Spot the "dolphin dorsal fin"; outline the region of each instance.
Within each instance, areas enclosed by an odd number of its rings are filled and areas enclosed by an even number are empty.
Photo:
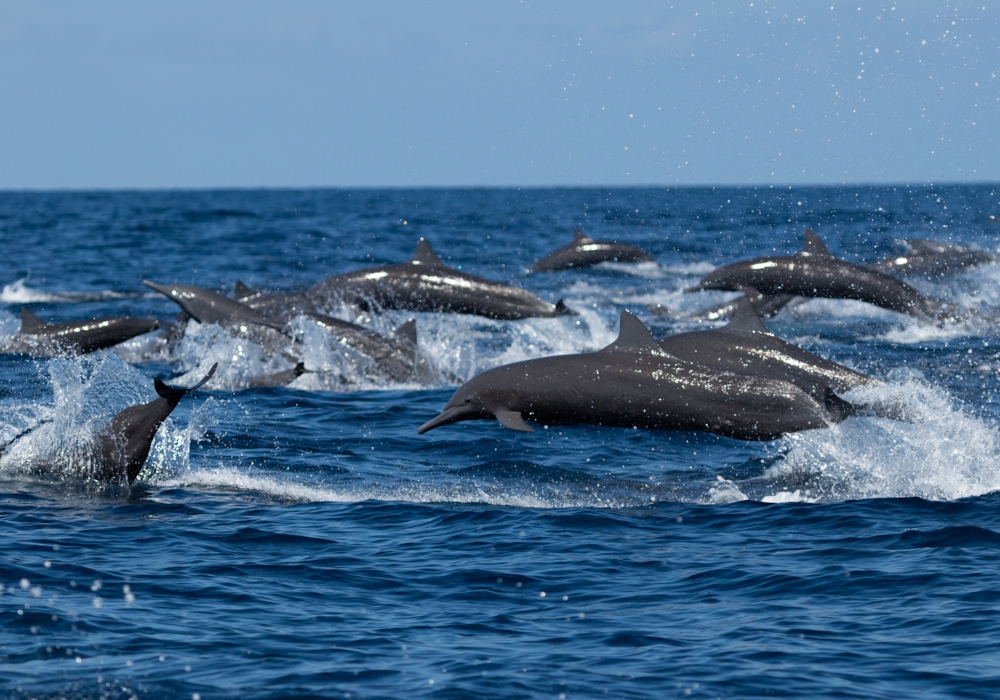
[[[417,327],[415,319],[409,319],[393,331],[392,336],[397,339],[404,341],[414,346],[417,346]]]
[[[237,300],[243,300],[248,298],[257,294],[257,290],[245,284],[242,280],[238,280],[235,284],[234,291],[234,298]]]
[[[627,310],[623,310],[621,314],[619,335],[615,342],[605,348],[601,352],[607,351],[667,355],[641,321]]]
[[[574,235],[573,243],[578,244],[588,240],[588,238],[579,227],[575,227],[573,231]]]
[[[444,266],[444,264],[435,253],[427,239],[421,238],[418,242],[416,250],[414,255],[409,262],[416,265],[437,266]]]
[[[45,324],[34,314],[26,307],[22,307],[21,316],[21,324],[20,333],[25,334],[31,334],[36,333],[44,328]]]
[[[167,399],[170,403],[175,403],[187,393],[202,386],[210,380],[214,375],[219,363],[215,363],[206,375],[196,384],[188,388],[182,388],[167,386],[158,376],[154,380],[154,386],[157,393],[160,397]]]
[[[836,257],[831,253],[822,240],[812,229],[805,230],[805,237],[806,243],[799,255],[807,257],[828,258]]]
[[[771,333],[764,324],[748,297],[744,295],[735,302],[734,310],[730,321],[724,328],[728,330],[745,331],[756,332],[771,335]]]

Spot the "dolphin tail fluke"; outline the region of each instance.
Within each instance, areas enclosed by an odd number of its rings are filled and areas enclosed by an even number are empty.
[[[26,307],[22,307],[21,314],[21,323],[20,334],[33,334],[37,333],[43,329],[45,325],[41,320]]]
[[[579,315],[577,312],[571,309],[564,304],[563,300],[559,299],[555,306],[555,312],[556,316],[561,316],[566,315],[575,316]]]
[[[185,394],[206,384],[214,375],[219,364],[215,362],[204,378],[190,388],[180,388],[168,386],[158,377],[154,379],[154,386],[158,395],[172,403],[178,402]]]

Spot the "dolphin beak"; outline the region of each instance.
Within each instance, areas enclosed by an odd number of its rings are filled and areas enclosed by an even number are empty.
[[[163,285],[157,284],[148,280],[143,280],[142,284],[167,296],[172,298],[171,292],[169,287]]]
[[[418,434],[422,434],[438,427],[463,420],[469,412],[465,406],[454,406],[456,407],[447,408],[434,418],[420,426],[417,430]]]

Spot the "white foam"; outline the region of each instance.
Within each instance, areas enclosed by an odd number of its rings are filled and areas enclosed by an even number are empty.
[[[996,426],[955,405],[947,394],[916,379],[903,382],[856,389],[846,397],[860,403],[876,401],[885,406],[901,406],[913,422],[870,417],[852,418],[829,429],[808,431],[787,436],[780,442],[781,455],[762,480],[738,484],[743,492],[761,490],[754,497],[771,502],[794,500],[837,500],[914,497],[945,501],[981,495],[1000,490],[1000,432]]]
[[[154,481],[157,485],[169,488],[196,487],[257,494],[282,501],[307,503],[318,502],[352,503],[370,500],[416,503],[462,503],[540,509],[588,507],[605,508],[621,508],[649,504],[649,499],[605,497],[591,493],[548,492],[541,486],[535,491],[506,488],[502,489],[468,482],[429,484],[402,483],[387,486],[365,485],[354,485],[337,488],[247,471],[242,468],[218,467],[206,469],[195,469],[181,475]]]
[[[49,292],[33,289],[26,284],[29,278],[25,277],[3,286],[0,292],[0,303],[11,304],[45,303],[58,302],[83,302],[142,297],[141,293],[129,293],[110,290],[55,292]]]

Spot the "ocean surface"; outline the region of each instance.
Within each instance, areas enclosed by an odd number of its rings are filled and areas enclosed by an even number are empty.
[[[509,322],[442,314],[338,310],[338,316],[386,333],[415,316],[420,351],[435,370],[425,384],[381,384],[366,378],[364,357],[308,334],[300,350],[309,372],[282,388],[241,389],[251,377],[292,367],[292,363],[216,326],[189,323],[183,341],[170,348],[154,333],[87,357],[62,360],[0,355],[0,441],[15,444],[0,460],[0,696],[16,698],[668,698],[672,697],[995,698],[1000,689],[1000,331],[986,322],[929,326],[859,302],[815,300],[784,310],[767,324],[783,338],[884,381],[868,391],[907,404],[913,423],[868,417],[759,444],[702,434],[571,426],[515,434],[493,421],[469,421],[417,436],[416,428],[441,410],[458,382],[510,361],[601,349],[616,338],[620,310],[631,309],[659,336],[720,325],[691,320],[692,313],[735,295],[682,292],[717,265],[771,252],[794,253],[811,226],[839,257],[865,264],[902,251],[900,239],[925,238],[995,251],[1000,247],[1000,187],[897,187],[817,188],[316,190],[0,193],[0,340],[17,332],[23,305],[47,322],[124,314],[172,320],[178,307],[140,282],[193,284],[231,294],[236,281],[271,291],[304,289],[335,273],[406,260],[425,236],[445,262],[466,272],[522,286],[551,302],[562,299],[580,315]],[[159,432],[146,468],[131,490],[88,482],[68,459],[47,477],[24,472],[24,455],[52,453],[90,435],[121,408],[154,398],[152,377],[190,385],[216,361],[221,369],[207,389],[189,394]],[[593,237],[640,245],[658,261],[528,276],[533,261],[570,241],[576,225]],[[944,278],[908,280],[925,292],[977,308],[1000,307],[1000,267],[985,266]]]

